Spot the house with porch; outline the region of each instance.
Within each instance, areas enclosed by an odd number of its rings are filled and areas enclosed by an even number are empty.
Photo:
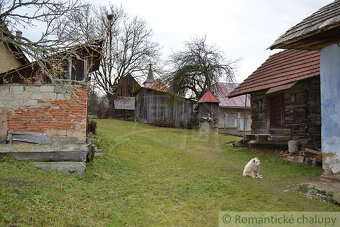
[[[320,105],[320,57],[318,51],[293,50],[285,50],[271,56],[254,72],[242,83],[230,93],[228,97],[234,97],[239,95],[250,94],[251,98],[251,116],[252,120],[251,129],[251,134],[247,136],[250,139],[256,140],[257,143],[266,144],[282,144],[287,145],[287,142],[292,139],[299,141],[303,146],[315,149],[320,148],[321,128]]]
[[[340,96],[340,0],[335,1],[323,7],[288,30],[271,45],[269,49],[286,49],[315,50],[320,51],[320,73],[321,95],[321,144],[324,174],[339,178],[340,174]]]

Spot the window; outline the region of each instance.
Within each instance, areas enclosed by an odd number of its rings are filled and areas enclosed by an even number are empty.
[[[258,100],[257,103],[257,108],[262,109],[263,107],[263,101],[262,100]]]
[[[71,80],[81,81],[85,79],[85,77],[87,74],[87,68],[88,64],[87,63],[87,59],[81,59],[83,60],[76,59],[74,60],[69,60],[69,64],[68,68],[69,76]]]
[[[290,102],[291,104],[295,104],[296,100],[296,94],[292,94],[290,97]]]

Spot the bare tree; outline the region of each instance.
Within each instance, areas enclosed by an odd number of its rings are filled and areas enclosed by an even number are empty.
[[[83,41],[76,36],[65,35],[69,26],[65,21],[69,17],[87,9],[86,5],[82,5],[78,0],[71,1],[49,0],[0,0],[0,41],[5,44],[12,45],[21,50],[28,59],[38,65],[43,74],[49,76],[50,80],[54,83],[61,79],[60,75],[67,60],[71,57],[79,57],[75,51],[78,48],[69,48],[78,44]],[[35,34],[34,41],[25,36],[16,37],[12,35],[14,31],[29,29],[39,26],[40,34]],[[73,32],[78,31],[73,29]],[[64,31],[64,33],[57,32]]]
[[[142,76],[147,74],[147,67],[150,62],[156,63],[159,56],[159,47],[157,43],[151,41],[152,31],[143,20],[137,17],[131,18],[127,15],[121,7],[111,5],[108,7],[102,7],[97,10],[87,6],[87,10],[79,11],[77,15],[71,15],[65,23],[70,27],[66,31],[70,31],[65,34],[65,29],[58,33],[72,36],[76,35],[86,39],[100,38],[104,38],[104,42],[100,67],[98,71],[94,72],[92,78],[98,88],[105,93],[110,103],[110,107],[113,108],[114,101],[117,85],[120,78],[128,74],[136,76]],[[70,32],[77,28],[79,29],[77,34]],[[110,109],[110,114],[112,114],[113,109]]]
[[[102,32],[107,34],[104,44],[102,61],[101,62],[101,67],[98,71],[94,73],[94,79],[97,85],[105,92],[110,103],[110,107],[113,107],[113,101],[115,96],[117,84],[120,78],[128,74],[137,75],[141,75],[147,68],[148,63],[157,59],[159,52],[158,44],[150,40],[153,31],[147,27],[146,23],[142,19],[135,17],[131,19],[127,16],[121,8],[118,8],[111,5],[109,8],[101,8],[99,12]]]
[[[207,44],[206,35],[205,37],[192,39],[191,41],[185,43],[185,50],[175,53],[170,57],[169,64],[171,67],[170,73],[165,78],[170,87],[170,89],[173,93],[184,96],[189,94],[191,99],[198,99],[203,96],[206,90],[210,88],[213,84],[217,82],[222,78],[230,82],[234,81],[234,69],[236,61],[227,61],[224,56],[224,53],[214,46]]]

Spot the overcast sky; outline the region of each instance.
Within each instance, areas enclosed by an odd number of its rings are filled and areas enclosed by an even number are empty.
[[[237,80],[241,82],[260,66],[268,56],[278,51],[271,51],[267,49],[275,40],[288,29],[323,6],[332,2],[334,0],[165,0],[106,0],[98,1],[92,0],[94,4],[108,5],[110,2],[116,5],[121,5],[130,16],[138,16],[145,20],[150,28],[153,30],[153,39],[159,43],[162,48],[163,59],[166,59],[168,55],[175,51],[183,49],[183,43],[189,40],[193,37],[199,37],[205,34],[207,35],[208,42],[217,45],[225,53],[227,58],[232,60],[241,59],[238,67]]]

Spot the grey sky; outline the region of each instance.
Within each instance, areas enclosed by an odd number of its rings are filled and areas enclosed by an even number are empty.
[[[267,58],[271,54],[278,52],[278,50],[271,51],[267,49],[274,41],[288,29],[327,4],[331,3],[334,0],[165,0],[103,0],[99,1],[95,0],[84,0],[95,5],[109,5],[110,2],[118,6],[121,5],[131,17],[137,16],[145,20],[150,28],[153,30],[153,37],[154,41],[158,42],[162,48],[162,59],[166,60],[171,53],[183,49],[183,43],[194,37],[200,37],[207,34],[208,42],[216,45],[225,53],[227,58],[231,60],[241,59],[238,65],[237,77],[237,81],[241,82],[260,66]],[[23,31],[25,35],[32,38],[39,33],[39,25],[29,31]]]
[[[239,64],[237,80],[241,82],[266,60],[267,57],[277,51],[266,50],[274,41],[289,28],[293,26],[323,6],[332,2],[334,0],[169,0],[165,1],[157,0],[114,0],[116,1],[103,0],[98,4],[107,5],[111,2],[116,5],[122,5],[129,15],[142,17],[153,30],[153,39],[161,45],[164,60],[172,51],[177,51],[183,48],[183,43],[193,37],[206,34],[209,42],[215,44],[223,50],[228,58],[233,60],[238,59],[242,59]]]

